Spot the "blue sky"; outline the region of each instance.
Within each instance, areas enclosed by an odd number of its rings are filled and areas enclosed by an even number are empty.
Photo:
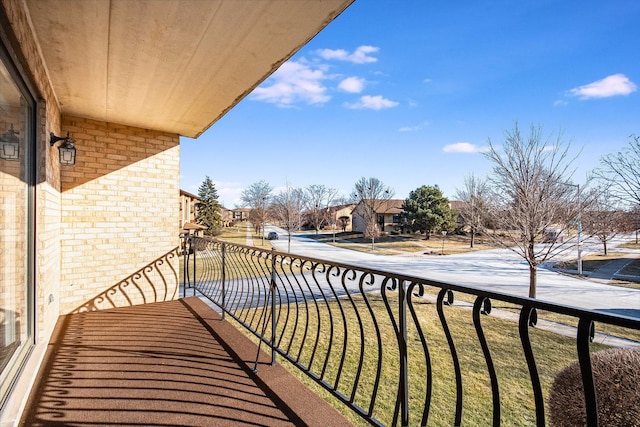
[[[640,24],[640,1],[469,1],[439,2],[419,0],[358,0],[253,92],[197,139],[181,138],[181,188],[194,194],[207,174],[215,182],[221,202],[228,208],[237,206],[242,189],[262,179],[276,188],[322,184],[348,196],[359,177],[376,177],[395,190],[395,198],[403,199],[421,185],[438,185],[451,200],[463,185],[465,175],[485,176],[492,167],[482,155],[489,139],[497,147],[517,120],[522,130],[541,125],[546,136],[562,134],[562,139],[577,155],[574,183],[583,183],[587,172],[596,167],[601,156],[624,148],[630,134],[640,134]]]

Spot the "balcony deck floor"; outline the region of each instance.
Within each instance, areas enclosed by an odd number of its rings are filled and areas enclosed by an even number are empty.
[[[257,376],[251,371],[258,347],[198,298],[193,297],[180,300],[62,316],[57,324],[21,422],[19,426],[82,426],[117,425],[140,426],[343,426],[351,424],[329,405],[287,372],[282,366],[269,366],[269,356],[262,352]]]

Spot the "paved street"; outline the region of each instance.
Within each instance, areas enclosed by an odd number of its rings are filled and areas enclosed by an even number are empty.
[[[305,237],[292,236],[291,253],[424,278],[474,287],[520,296],[528,296],[529,274],[528,264],[520,257],[507,249],[500,249],[442,256],[426,255],[403,256],[399,255],[378,255],[334,247]],[[599,280],[580,279],[557,273],[541,267],[538,273],[538,299],[577,307],[600,310],[640,318],[640,290],[608,285]],[[280,240],[269,241],[276,250],[286,252],[288,244],[286,231],[268,225],[265,232],[274,231],[279,232]],[[596,243],[586,242],[584,253],[602,250]]]

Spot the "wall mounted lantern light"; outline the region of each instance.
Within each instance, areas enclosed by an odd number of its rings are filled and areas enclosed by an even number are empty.
[[[63,143],[58,146],[59,152],[59,160],[61,165],[74,165],[76,158],[76,149],[72,140],[70,138],[68,131],[66,137],[60,137],[56,136],[52,133],[50,133],[50,145],[52,146],[59,141],[63,141]]]
[[[19,145],[20,141],[18,136],[18,132],[14,131],[13,124],[11,124],[10,129],[4,133],[0,135],[0,158],[6,160],[15,161],[19,159]]]

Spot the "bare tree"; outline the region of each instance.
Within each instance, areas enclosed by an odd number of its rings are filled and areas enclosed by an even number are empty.
[[[457,191],[457,199],[462,203],[459,208],[459,212],[465,225],[469,227],[471,236],[470,247],[474,248],[475,237],[479,230],[481,230],[484,223],[484,213],[487,209],[487,197],[489,191],[487,181],[476,176],[472,173],[464,178],[464,188]]]
[[[629,145],[618,152],[603,156],[600,160],[600,167],[594,171],[594,176],[604,184],[608,188],[609,194],[624,203],[628,203],[632,206],[640,207],[640,136],[632,134],[629,138]]]
[[[253,225],[256,233],[259,233],[262,229],[262,238],[264,244],[264,225],[266,220],[267,208],[273,187],[265,181],[261,180],[251,184],[250,186],[243,190],[240,197],[243,204],[251,209],[249,219]]]
[[[635,233],[635,242],[636,246],[639,242],[640,222],[640,205],[632,208],[625,211],[622,217],[622,222],[621,224],[623,232],[630,233]]]
[[[335,198],[338,192],[336,189],[326,187],[323,185],[312,184],[305,188],[305,198],[307,205],[309,221],[313,226],[317,235],[319,230],[324,223],[328,221],[327,215],[331,204]]]
[[[570,220],[579,217],[580,206],[578,186],[570,183],[573,172],[570,168],[575,158],[569,158],[569,145],[563,145],[560,133],[554,141],[551,136],[543,140],[542,127],[531,126],[528,138],[522,135],[516,122],[513,131],[505,131],[505,140],[502,155],[489,139],[489,150],[484,156],[493,163],[493,172],[488,181],[490,192],[489,202],[485,212],[490,222],[500,230],[499,234],[491,233],[487,234],[495,243],[511,250],[525,259],[529,266],[530,275],[529,286],[529,297],[535,298],[537,289],[537,269],[540,264],[577,243],[574,239],[564,239],[556,237],[564,235],[571,224]],[[555,237],[546,244],[538,244],[549,229],[556,229]]]
[[[625,213],[617,209],[615,200],[606,189],[595,189],[593,202],[589,210],[584,212],[582,216],[582,223],[586,234],[597,237],[603,245],[604,256],[608,253],[607,243],[619,233],[624,231]]]
[[[356,203],[362,203],[362,211],[365,224],[365,237],[371,238],[372,250],[374,247],[375,239],[380,236],[380,231],[377,221],[377,215],[381,207],[394,196],[394,191],[391,187],[385,186],[383,182],[376,178],[367,178],[363,177],[355,183],[352,195],[352,199]]]
[[[290,252],[291,246],[291,236],[293,232],[298,230],[302,223],[302,215],[306,202],[304,189],[294,188],[287,184],[285,190],[274,196],[269,209],[270,214],[274,219],[278,220],[282,227],[286,229],[288,234],[288,252]]]
[[[350,223],[350,219],[349,216],[342,216],[337,219],[337,225],[341,230],[342,228],[342,232],[346,232],[346,228],[348,227]]]

